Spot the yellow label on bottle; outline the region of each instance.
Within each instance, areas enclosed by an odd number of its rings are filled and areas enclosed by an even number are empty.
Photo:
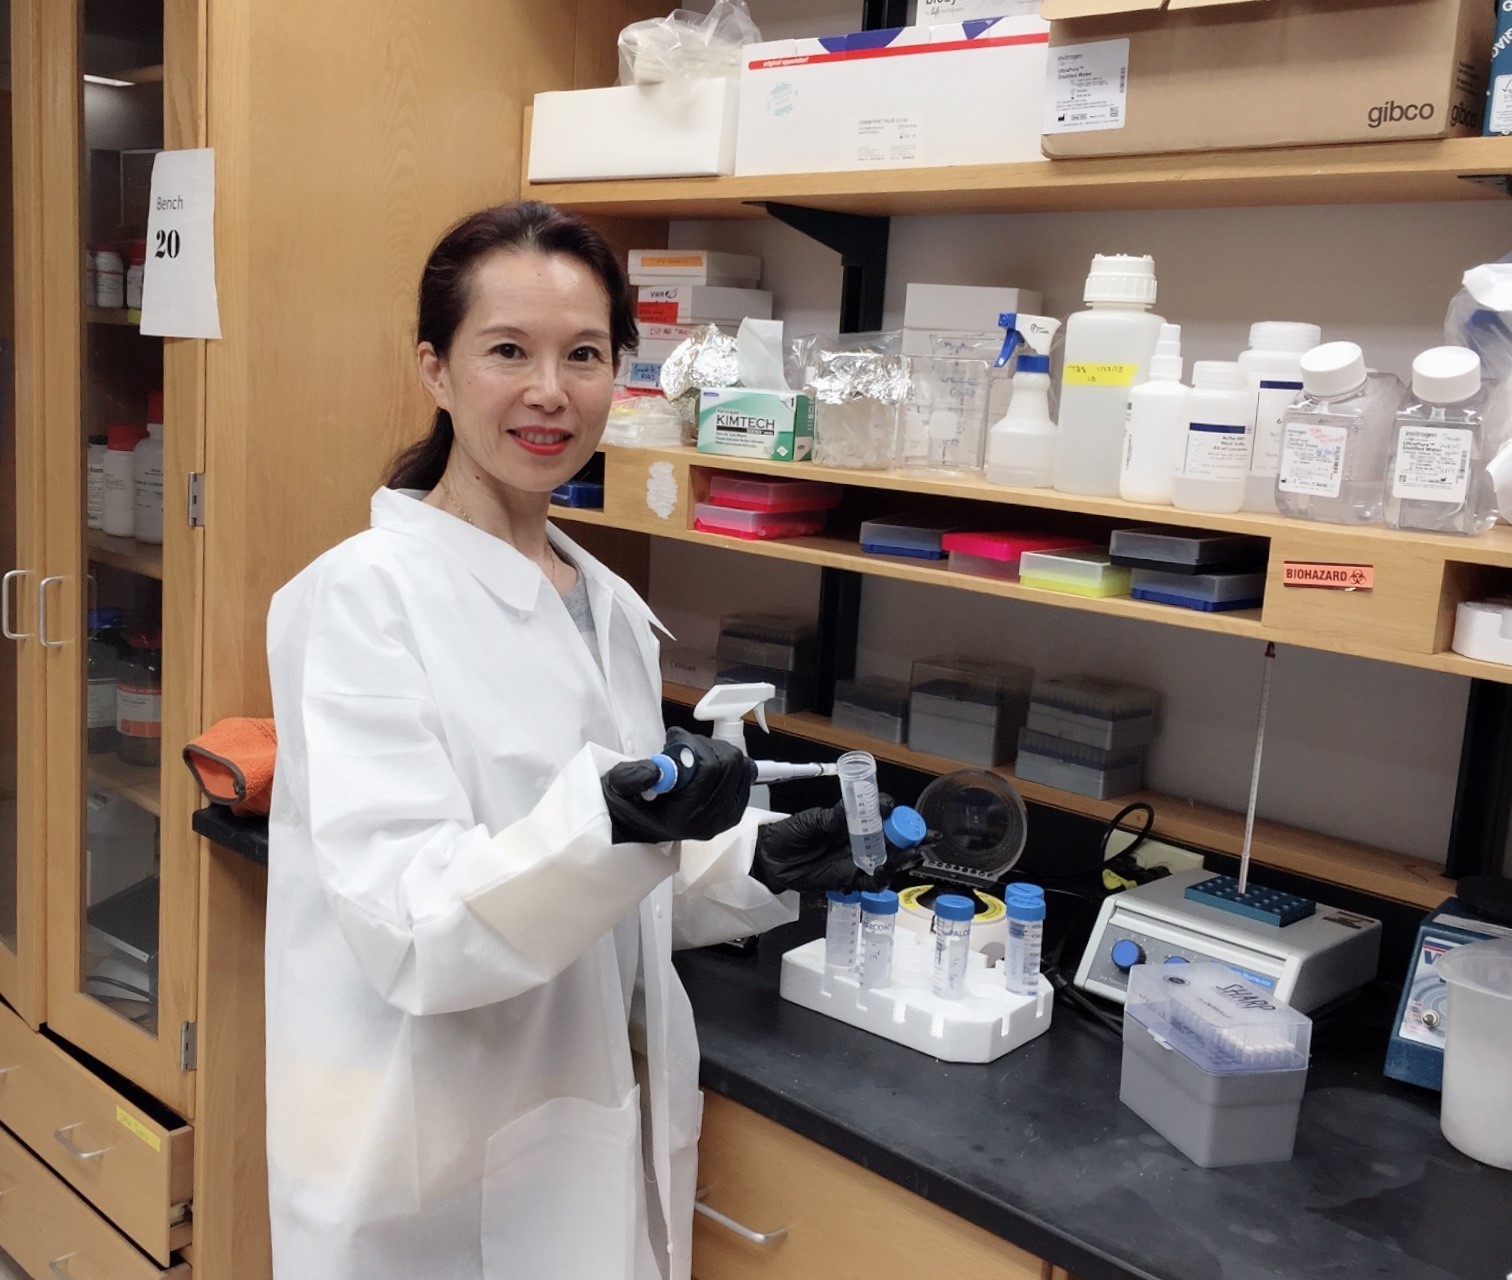
[[[1066,363],[1063,372],[1063,386],[1115,387],[1129,387],[1133,385],[1138,367],[1133,364],[1103,363]]]
[[[117,1105],[116,1110],[116,1120],[125,1128],[149,1146],[154,1152],[161,1153],[161,1138],[142,1122]]]

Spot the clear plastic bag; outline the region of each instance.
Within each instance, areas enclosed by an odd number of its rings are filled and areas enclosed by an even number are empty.
[[[1480,355],[1483,377],[1490,390],[1484,413],[1485,451],[1502,521],[1512,521],[1512,253],[1497,262],[1475,267],[1465,273],[1462,287],[1451,300],[1445,319],[1445,339],[1448,344],[1467,347]]]
[[[901,355],[901,331],[829,335],[812,339],[799,353],[805,368],[805,387],[813,403],[815,442],[814,461],[823,465],[864,469],[886,469],[894,464],[901,407],[910,392],[908,360]]]
[[[619,37],[619,85],[651,84],[712,78],[736,78],[741,69],[741,46],[761,41],[761,34],[750,15],[745,0],[717,0],[707,15],[688,9],[677,9],[667,16],[633,23],[623,29]]]

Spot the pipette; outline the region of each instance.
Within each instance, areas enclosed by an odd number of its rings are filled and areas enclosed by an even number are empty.
[[[837,763],[795,763],[767,760],[749,760],[752,785],[836,776],[838,771]],[[647,799],[672,791],[691,776],[695,760],[693,752],[684,746],[673,754],[662,753],[649,757],[646,763],[658,770],[658,776],[641,795]]]
[[[1259,787],[1271,676],[1275,654],[1275,642],[1268,642],[1265,653],[1255,749],[1238,878],[1238,892],[1241,898],[1246,892]]]

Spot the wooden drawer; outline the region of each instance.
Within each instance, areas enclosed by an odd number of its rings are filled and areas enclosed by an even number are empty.
[[[0,1122],[161,1264],[167,1267],[171,1252],[189,1243],[192,1231],[188,1209],[193,1186],[193,1135],[190,1126],[165,1127],[6,1008],[0,1008]]]
[[[190,1268],[183,1264],[165,1269],[143,1254],[30,1152],[8,1134],[0,1130],[0,1245],[32,1278],[70,1280],[190,1280]]]
[[[754,1244],[700,1213],[694,1218],[693,1269],[694,1280],[812,1280],[816,1277],[865,1277],[869,1280],[914,1280],[921,1275],[993,1276],[994,1280],[1048,1280],[1050,1269],[1042,1260],[724,1097],[706,1093],[698,1181],[711,1208],[762,1234],[786,1227],[786,1237],[772,1244]]]

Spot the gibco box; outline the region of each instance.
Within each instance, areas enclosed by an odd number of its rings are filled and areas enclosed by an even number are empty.
[[[721,455],[795,462],[809,457],[814,447],[810,399],[803,393],[754,390],[742,388],[703,388],[700,398],[697,447],[700,451]]]
[[[1041,13],[1052,21],[1044,116],[1044,153],[1052,157],[1097,156],[1470,135],[1480,131],[1494,18],[1490,0],[1044,0]]]

